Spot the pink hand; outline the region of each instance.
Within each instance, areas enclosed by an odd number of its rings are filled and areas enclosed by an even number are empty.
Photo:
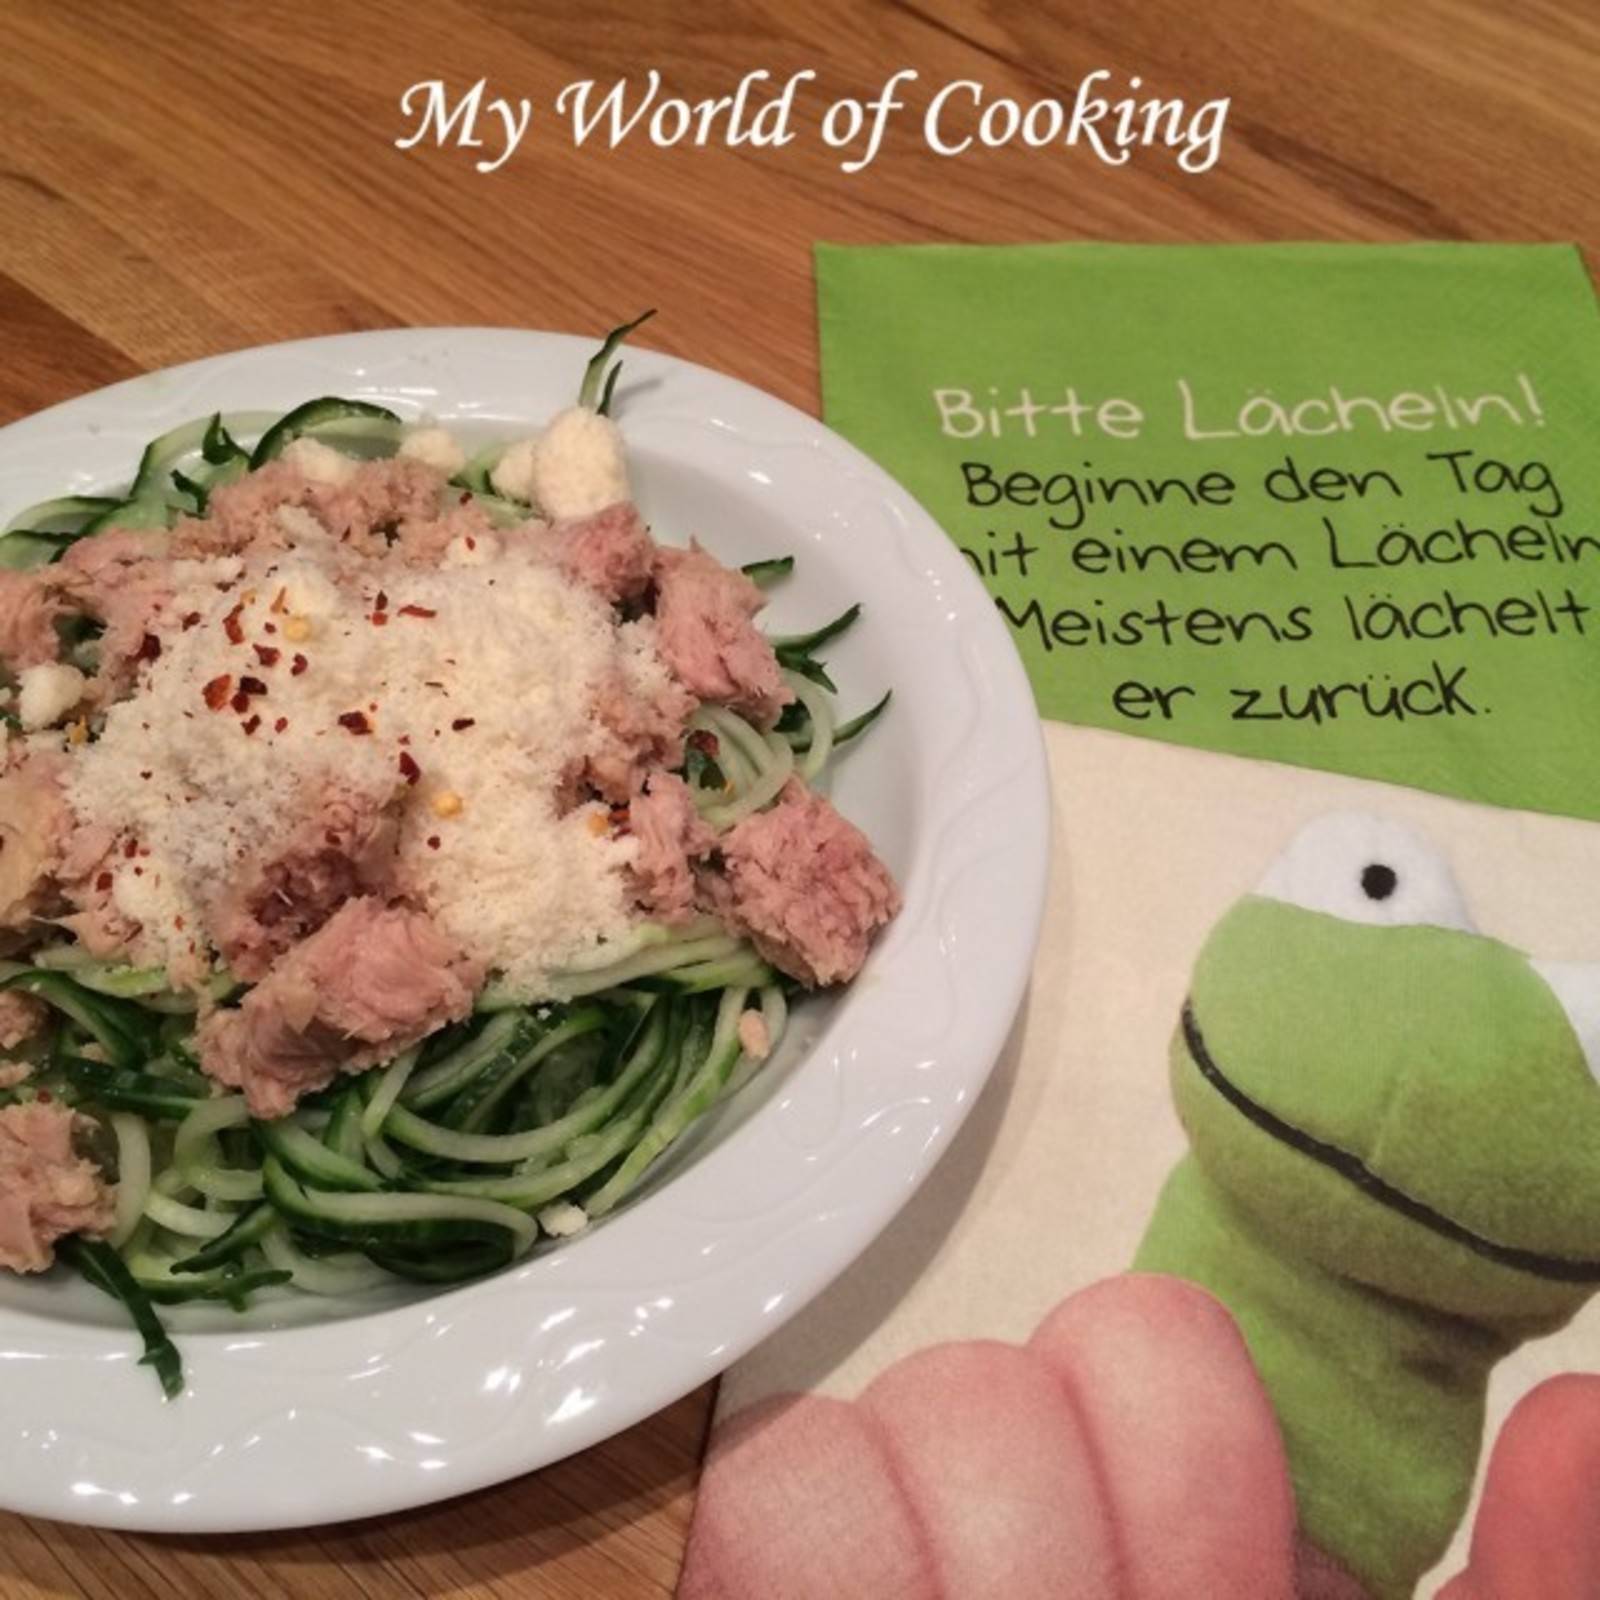
[[[1025,1348],[987,1341],[941,1345],[908,1358],[881,1374],[855,1405],[806,1397],[770,1401],[738,1417],[714,1446],[704,1478],[679,1600],[988,1600],[1190,1600],[1199,1595],[1227,1595],[1232,1600],[1288,1600],[1294,1591],[1293,1505],[1275,1420],[1232,1319],[1210,1296],[1179,1280],[1129,1274],[1073,1296],[1048,1317]]]

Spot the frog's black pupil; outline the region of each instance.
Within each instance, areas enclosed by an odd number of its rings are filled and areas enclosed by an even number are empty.
[[[1397,875],[1391,867],[1380,863],[1374,863],[1366,866],[1362,871],[1360,881],[1363,892],[1371,899],[1380,901],[1388,898],[1395,891],[1398,881]]]

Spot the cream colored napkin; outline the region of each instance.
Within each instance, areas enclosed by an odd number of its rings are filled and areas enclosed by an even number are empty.
[[[958,1429],[930,1408],[927,1472],[961,1499],[989,1581],[979,1589],[941,1584],[963,1557],[941,1543],[951,1524],[918,1525],[919,1559],[906,1566],[892,1540],[911,1480],[892,1452],[869,1473],[833,1440],[808,1439],[793,1464],[772,1457],[741,1434],[740,1419],[765,1417],[757,1432],[779,1440],[797,1394],[854,1402],[908,1358],[951,1341],[1024,1341],[1070,1296],[1127,1272],[1165,1179],[1187,1146],[1168,1091],[1167,1054],[1198,948],[1228,906],[1257,885],[1270,861],[1305,822],[1327,813],[1356,811],[1399,820],[1428,837],[1451,863],[1479,928],[1546,958],[1574,960],[1600,955],[1599,832],[1593,824],[1478,806],[1389,786],[1053,724],[1046,728],[1057,818],[1049,903],[1029,995],[991,1081],[940,1166],[902,1214],[836,1285],[726,1375],[681,1600],[920,1596],[1133,1594],[1084,1586],[1073,1556],[1056,1551],[1045,1574],[1007,1564],[1040,1545],[1039,1530],[1071,1525],[1070,1483],[1059,1483],[1063,1503],[1017,1504],[1005,1483],[967,1478]],[[1600,1308],[1591,1305],[1562,1332],[1533,1342],[1495,1368],[1489,1389],[1487,1435],[1492,1441],[1516,1401],[1547,1377],[1600,1367]],[[1430,1597],[1465,1564],[1475,1509],[1418,1593]]]

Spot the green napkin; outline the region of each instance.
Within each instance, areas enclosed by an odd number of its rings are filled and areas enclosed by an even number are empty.
[[[826,418],[917,493],[987,582],[1026,662],[1044,716],[1199,747],[1372,777],[1501,805],[1600,819],[1600,793],[1584,738],[1600,729],[1600,449],[1600,317],[1579,256],[1573,247],[1480,245],[1160,247],[1085,245],[817,249]]]

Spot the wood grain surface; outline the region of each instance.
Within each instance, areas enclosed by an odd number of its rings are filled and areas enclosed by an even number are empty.
[[[1222,0],[1052,0],[1013,4],[938,0],[575,4],[570,0],[433,0],[433,4],[203,0],[0,0],[0,422],[151,367],[292,336],[399,325],[493,324],[594,331],[648,304],[662,308],[643,342],[712,365],[813,409],[818,389],[810,247],[814,241],[1190,240],[1479,238],[1575,239],[1600,261],[1600,6],[1568,0]],[[711,1399],[707,1389],[605,1445],[532,1477],[421,1513],[305,1532],[228,1539],[124,1536],[0,1516],[0,1594],[9,1597],[305,1596],[317,1600],[483,1595],[656,1599],[673,1589]],[[1220,165],[1190,177],[1159,151],[1110,168],[1077,151],[1008,149],[942,160],[900,122],[871,168],[849,176],[816,137],[816,109],[841,94],[870,95],[899,67],[914,67],[913,112],[940,82],[965,77],[1029,102],[1103,67],[1165,96],[1233,99]],[[724,95],[752,68],[819,73],[793,143],[783,149],[576,148],[540,122],[500,171],[480,176],[461,150],[399,149],[401,92],[426,78],[548,104],[563,84],[652,68],[684,96]]]

